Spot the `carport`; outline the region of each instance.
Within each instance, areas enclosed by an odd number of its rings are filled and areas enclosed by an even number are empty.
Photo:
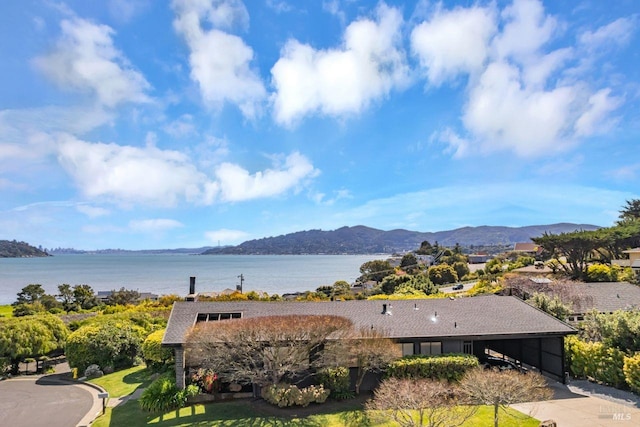
[[[546,376],[564,383],[567,370],[565,366],[564,335],[558,336],[540,335],[542,336],[524,336],[516,338],[512,337],[497,339],[474,341],[474,354],[480,358],[485,354],[487,350],[503,355],[519,364],[534,368]]]

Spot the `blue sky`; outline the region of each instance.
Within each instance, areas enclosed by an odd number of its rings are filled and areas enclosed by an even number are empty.
[[[360,224],[386,230],[440,231],[465,226],[497,225],[516,226],[569,222],[611,226],[626,200],[640,197],[640,5],[636,0],[600,1],[458,1],[270,0],[262,1],[220,0],[123,0],[83,1],[25,0],[0,3],[0,239],[16,239],[47,247],[143,249],[222,245],[309,229],[333,229]]]

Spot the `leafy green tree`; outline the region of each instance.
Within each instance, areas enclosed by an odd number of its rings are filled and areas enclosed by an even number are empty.
[[[383,293],[390,295],[395,293],[397,288],[403,284],[408,282],[411,280],[411,276],[406,274],[402,275],[393,274],[385,277],[381,282],[380,287]]]
[[[633,199],[631,200],[627,200],[625,205],[620,212],[619,218],[621,222],[640,220],[640,199]]]
[[[108,296],[107,301],[107,305],[131,305],[135,304],[139,302],[140,296],[139,292],[132,290],[128,290],[121,286],[121,289],[117,291],[112,289],[112,293]]]
[[[162,347],[161,345],[165,330],[161,329],[150,334],[144,341],[141,348],[142,354],[146,364],[155,368],[159,368],[168,364],[173,359],[173,353],[171,349]]]
[[[17,294],[17,298],[13,305],[24,304],[30,304],[34,303],[38,301],[45,295],[45,291],[41,284],[30,284],[24,287],[23,287],[21,291]]]
[[[68,336],[65,349],[66,355],[70,365],[84,371],[90,364],[96,364],[102,368],[109,366],[115,369],[121,369],[133,366],[135,359],[139,354],[143,340],[146,334],[143,328],[128,320],[108,320],[103,323],[83,326]]]
[[[383,278],[394,272],[394,269],[388,261],[378,260],[374,260],[372,261],[368,261],[361,265],[360,270],[361,275],[358,281],[365,282],[371,280],[375,281],[379,284]]]
[[[351,285],[347,282],[343,280],[339,280],[334,283],[332,287],[333,296],[336,297],[350,297],[352,294],[351,289]]]
[[[49,354],[54,351],[62,348],[69,331],[62,321],[57,316],[47,315],[30,316],[0,320],[0,357],[6,357],[10,362],[12,372],[17,374],[19,363],[27,357],[36,357]]]
[[[552,297],[543,293],[536,292],[526,302],[538,308],[547,313],[548,313],[561,320],[565,321],[571,312],[571,306],[563,303],[561,299],[557,296]]]
[[[560,267],[569,275],[574,279],[583,279],[586,275],[587,266],[595,250],[603,246],[603,241],[600,235],[595,231],[583,231],[568,233],[561,233],[557,235],[546,233],[542,237],[532,238],[533,242],[539,245],[554,259],[560,261],[559,259],[565,257],[566,263],[560,263]]]
[[[402,258],[400,264],[400,268],[407,273],[412,274],[418,269],[418,262],[416,256],[412,253],[406,253]]]
[[[77,308],[72,287],[68,284],[62,284],[58,286],[58,294],[57,296],[61,303],[63,308],[66,312],[75,311]]]
[[[448,283],[453,283],[457,281],[458,277],[454,268],[449,265],[445,264],[433,266],[428,269],[428,277],[432,283],[436,285],[440,285]]]
[[[465,262],[455,262],[452,266],[455,271],[457,276],[460,280],[462,279],[470,273],[470,270],[467,263]]]
[[[75,303],[79,308],[84,310],[88,310],[97,306],[100,304],[91,286],[84,284],[80,285],[75,285],[73,288],[73,295]]]
[[[424,255],[434,255],[434,249],[432,245],[428,241],[425,241],[421,242],[420,248],[415,251],[417,254]]]

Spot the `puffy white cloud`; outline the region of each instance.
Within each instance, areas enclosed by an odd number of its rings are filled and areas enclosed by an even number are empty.
[[[247,239],[250,233],[238,230],[224,229],[217,230],[205,232],[205,236],[211,243],[216,244],[225,244],[223,245],[237,244],[241,243]]]
[[[556,48],[556,39],[564,28],[554,17],[547,14],[540,0],[515,0],[500,12],[493,10],[493,6],[460,8],[444,11],[440,5],[426,20],[415,27],[412,33],[412,47],[431,85],[437,85],[461,75],[468,75],[466,99],[461,118],[463,131],[456,131],[450,127],[434,134],[436,138],[447,144],[447,150],[457,156],[501,150],[512,151],[521,157],[535,157],[565,150],[575,146],[583,139],[608,129],[612,122],[610,115],[620,106],[622,98],[614,95],[611,88],[594,89],[591,83],[591,75],[583,72],[593,65],[582,59],[587,49],[600,47],[613,37],[622,37],[621,33],[629,30],[631,19],[621,19],[591,32],[583,32],[578,44]],[[574,66],[579,63],[582,70]]]
[[[185,225],[180,222],[175,220],[169,219],[164,219],[160,218],[160,219],[133,220],[129,222],[129,229],[135,232],[154,233],[161,232],[177,228],[183,227]]]
[[[223,201],[235,202],[264,197],[274,196],[296,188],[302,180],[316,176],[318,172],[306,157],[296,152],[288,156],[280,169],[268,169],[251,174],[245,169],[236,164],[224,163],[217,167],[215,172],[218,196]]]
[[[105,198],[113,201],[127,203],[150,203],[163,206],[173,206],[181,199],[196,201],[200,191],[200,183],[206,179],[191,163],[185,155],[176,151],[162,150],[149,146],[142,148],[112,144],[86,142],[66,135],[59,143],[58,159],[63,168],[70,174],[86,196],[93,198]]]
[[[90,143],[71,136],[63,136],[58,143],[58,161],[87,197],[93,199],[104,199],[111,202],[125,204],[150,204],[160,206],[174,206],[183,200],[193,204],[206,205],[218,202],[232,202],[277,196],[300,187],[305,180],[316,176],[318,172],[306,157],[298,153],[290,154],[282,164],[253,174],[235,163],[222,163],[215,167],[213,178],[198,169],[187,155],[177,151],[159,149],[152,145],[138,147],[101,143]]]
[[[114,47],[112,37],[114,31],[106,25],[99,25],[80,18],[75,17],[61,21],[62,34],[52,53],[33,59],[36,66],[48,77],[62,88],[88,92],[95,96],[100,104],[109,107],[113,107],[126,102],[147,102],[149,99],[146,93],[150,86],[141,73],[131,67],[121,52]]]
[[[318,113],[334,116],[360,112],[372,102],[387,95],[395,88],[402,87],[408,83],[408,68],[405,56],[401,46],[401,27],[403,20],[399,10],[388,7],[383,3],[377,8],[375,20],[363,18],[351,23],[345,30],[342,46],[336,49],[319,50],[293,39],[288,41],[282,50],[281,57],[271,69],[272,77],[276,91],[272,96],[275,121],[288,127],[301,118],[309,114]]]
[[[425,70],[431,84],[438,85],[444,80],[456,78],[460,73],[474,73],[481,69],[486,59],[488,52],[489,42],[496,30],[495,13],[492,8],[475,6],[470,8],[464,8],[458,7],[449,11],[438,8],[432,17],[416,26],[411,32],[411,45],[413,53],[418,57],[420,64]]]
[[[248,13],[240,0],[174,0],[173,5],[176,15],[174,26],[177,32],[183,36],[190,50],[191,79],[198,84],[205,103],[214,108],[221,108],[225,102],[236,104],[246,117],[253,117],[258,113],[261,102],[266,98],[266,91],[257,71],[251,68],[250,64],[254,57],[253,50],[240,37],[220,30],[240,26],[245,28],[248,24]],[[205,30],[205,25],[214,27]]]

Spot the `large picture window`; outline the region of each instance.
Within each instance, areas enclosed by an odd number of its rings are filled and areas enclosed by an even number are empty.
[[[414,343],[399,343],[400,348],[403,356],[413,355],[414,353]]]
[[[442,343],[440,342],[421,342],[420,345],[420,354],[427,355],[438,355],[442,353]]]

